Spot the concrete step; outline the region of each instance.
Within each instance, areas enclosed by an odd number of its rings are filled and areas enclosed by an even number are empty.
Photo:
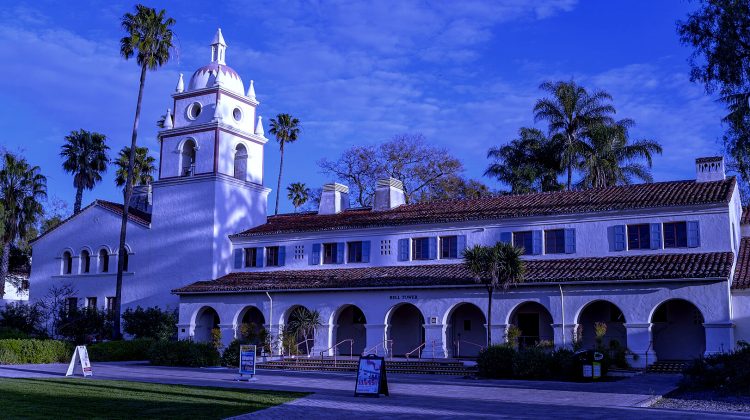
[[[688,362],[684,361],[658,361],[648,367],[647,370],[648,373],[660,373],[671,374],[682,373],[688,366]]]
[[[386,371],[393,373],[433,374],[461,376],[474,375],[476,372],[476,366],[465,366],[461,362],[449,361],[386,361]],[[263,369],[271,369],[301,371],[355,372],[357,369],[357,360],[334,360],[330,358],[318,359],[297,358],[263,362],[258,364],[258,368]]]

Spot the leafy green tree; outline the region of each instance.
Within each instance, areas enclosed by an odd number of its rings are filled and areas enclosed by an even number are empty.
[[[304,205],[308,201],[310,193],[310,190],[304,183],[298,182],[290,184],[287,188],[288,194],[288,199],[292,201],[296,213],[298,208]]]
[[[120,40],[120,53],[127,60],[135,56],[140,70],[139,88],[133,126],[130,150],[137,150],[137,135],[146,76],[148,70],[155,70],[168,62],[171,57],[171,52],[174,48],[172,27],[175,23],[174,19],[166,16],[166,10],[161,11],[138,4],[135,8],[135,13],[126,13],[121,20],[121,26],[127,34]],[[120,256],[126,253],[125,245],[128,216],[134,176],[135,153],[130,153],[128,162],[124,194],[124,201],[118,250]],[[123,259],[118,258],[117,270],[116,291],[114,306],[113,338],[120,338],[122,284],[123,272]]]
[[[161,340],[175,340],[177,337],[177,310],[163,310],[157,306],[145,309],[139,306],[135,309],[129,308],[122,314],[123,322],[123,328],[126,333],[138,338],[151,338]]]
[[[581,151],[582,160],[579,168],[583,176],[579,186],[586,188],[591,188],[631,184],[636,180],[648,182],[653,181],[650,171],[653,154],[662,154],[662,147],[657,141],[645,139],[631,142],[629,136],[629,130],[634,124],[633,120],[624,119],[612,124],[596,124],[589,129]],[[645,159],[645,164],[641,162]]]
[[[25,159],[17,157],[7,152],[3,158],[0,174],[0,201],[5,209],[3,221],[4,231],[2,238],[2,258],[0,265],[0,298],[4,296],[5,280],[9,270],[11,244],[20,237],[24,237],[29,229],[33,228],[37,221],[43,214],[42,200],[47,197],[46,177],[40,174],[40,167],[29,165]]]
[[[543,191],[557,191],[562,189],[562,185],[558,181],[558,177],[563,171],[561,158],[563,143],[559,135],[549,138],[539,129],[522,127],[519,131],[519,137],[504,146],[491,148],[488,152],[487,157],[495,160],[488,167],[484,175],[498,180],[509,186],[512,194],[522,194]]]
[[[134,174],[132,181],[132,186],[148,185],[152,183],[154,178],[153,175],[156,169],[155,164],[155,158],[150,155],[148,147],[137,147],[133,166]],[[126,183],[128,173],[128,168],[130,164],[130,148],[126,146],[119,152],[115,165],[117,166],[115,182],[118,187],[123,187]]]
[[[281,183],[283,167],[284,153],[285,145],[293,143],[297,140],[301,131],[300,120],[289,114],[282,113],[271,119],[269,133],[275,136],[276,140],[279,144],[280,150],[280,162],[279,171],[276,194],[275,210],[274,214],[278,214]]]
[[[306,349],[306,354],[310,354],[309,342],[318,327],[322,325],[321,317],[319,311],[315,310],[311,311],[304,307],[297,307],[292,313],[289,318],[289,322],[287,328],[289,333],[296,337],[301,337],[304,341]]]
[[[107,153],[110,147],[106,145],[106,135],[81,129],[77,131],[73,131],[65,138],[66,142],[61,149],[60,156],[64,158],[63,169],[67,172],[73,174],[73,184],[76,189],[76,194],[74,206],[74,214],[80,213],[84,189],[91,190],[102,178],[102,174],[106,171],[109,160]]]
[[[522,251],[510,244],[498,243],[493,246],[485,246],[477,245],[464,251],[463,258],[465,267],[475,278],[476,282],[484,285],[488,294],[487,317],[487,345],[491,346],[492,316],[492,304],[494,291],[498,288],[505,290],[514,285],[524,282],[525,265],[521,257]]]
[[[611,115],[615,113],[614,107],[609,103],[612,99],[611,95],[603,91],[595,91],[590,93],[583,87],[572,81],[567,82],[560,81],[556,82],[546,82],[540,85],[540,89],[548,93],[549,97],[539,99],[534,106],[535,121],[547,121],[550,135],[558,135],[562,137],[563,146],[561,158],[563,167],[567,170],[566,188],[570,190],[572,186],[573,171],[581,152],[586,131],[591,126],[595,124],[604,124],[613,122]]]

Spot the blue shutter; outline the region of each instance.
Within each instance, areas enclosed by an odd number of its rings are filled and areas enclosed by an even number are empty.
[[[650,223],[650,249],[661,249],[661,239],[662,235],[661,228],[661,223]]]
[[[614,251],[621,251],[625,250],[626,239],[626,235],[625,233],[626,229],[626,225],[616,225],[612,227],[613,229],[613,247]]]
[[[574,228],[568,228],[564,230],[565,253],[571,254],[576,252],[576,237]]]
[[[512,242],[512,232],[501,232],[500,237],[500,242],[502,242],[507,244],[511,244]]]
[[[700,246],[700,236],[699,221],[687,221],[687,241],[688,247],[694,248]]]
[[[428,258],[431,259],[436,259],[437,257],[437,237],[429,237],[428,240]]]
[[[314,243],[312,246],[312,252],[310,253],[309,264],[312,265],[319,265],[320,263],[321,244],[319,243]]]
[[[365,263],[369,263],[370,261],[370,257],[371,241],[362,241],[362,262]]]
[[[279,246],[278,249],[278,266],[284,266],[285,264],[285,254],[286,246]]]
[[[398,261],[408,261],[409,259],[409,239],[407,238],[403,238],[398,240]]]
[[[256,248],[255,247],[256,253],[255,257],[256,261],[255,267],[263,267],[264,265],[264,248],[260,247]]]
[[[346,244],[347,243],[337,243],[336,250],[336,263],[341,265],[344,261],[344,252]]]
[[[457,238],[457,258],[463,258],[463,254],[466,248],[466,235],[458,235]]]
[[[234,268],[237,269],[243,268],[242,267],[243,249],[235,249],[234,252]]]
[[[532,231],[532,254],[537,255],[541,254],[542,252],[542,231],[540,230],[536,230]]]

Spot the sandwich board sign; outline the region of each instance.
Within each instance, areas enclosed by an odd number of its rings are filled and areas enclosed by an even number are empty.
[[[239,373],[241,377],[244,375],[249,375],[251,379],[255,377],[256,371],[256,345],[240,345],[239,354]]]
[[[373,354],[365,356],[360,356],[357,373],[357,383],[356,381],[354,396],[378,396],[381,394],[388,396],[389,394],[388,390],[385,363],[384,358]]]
[[[76,359],[80,360],[81,369],[84,377],[91,376],[93,375],[92,369],[87,351],[85,344],[80,346],[76,346],[68,368],[65,376],[71,376],[74,374],[74,370],[76,363]]]

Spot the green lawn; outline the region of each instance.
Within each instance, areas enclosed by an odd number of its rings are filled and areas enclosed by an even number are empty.
[[[62,378],[58,379],[0,379],[0,415],[3,419],[12,418],[202,418],[220,419],[267,408],[307,395],[300,393],[264,391],[234,388],[201,387],[104,380]]]

